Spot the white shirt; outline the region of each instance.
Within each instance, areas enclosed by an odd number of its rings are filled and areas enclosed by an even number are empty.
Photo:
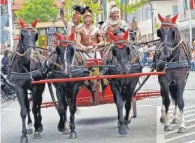
[[[120,20],[114,21],[110,19],[108,20],[104,23],[103,22],[102,29],[102,33],[106,34],[107,31],[110,26],[115,25],[119,23],[120,23],[120,28],[124,29],[125,31],[128,30],[128,26],[126,22],[127,21]]]

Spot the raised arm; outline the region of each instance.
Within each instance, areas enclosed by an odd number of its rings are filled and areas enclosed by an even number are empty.
[[[63,22],[65,27],[67,27],[68,23],[67,19],[64,17],[64,11],[62,7],[60,10],[60,15],[61,19]]]

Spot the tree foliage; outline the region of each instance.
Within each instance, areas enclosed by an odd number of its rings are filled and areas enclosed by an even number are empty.
[[[101,5],[97,2],[99,1],[87,0],[67,0],[64,2],[64,6],[63,6],[66,11],[65,16],[66,18],[70,20],[72,16],[73,12],[72,7],[75,5],[80,5],[84,7],[87,6],[89,6],[93,13],[93,18],[95,19],[97,15],[101,14],[102,12],[100,9]]]
[[[30,23],[36,18],[38,18],[40,23],[41,22],[54,21],[57,19],[58,11],[57,5],[55,4],[55,0],[29,0],[25,2],[24,2],[22,6],[22,9],[18,11],[16,11],[16,14],[17,16],[22,18],[25,22]]]
[[[119,7],[120,7],[121,10],[123,14],[126,13],[126,14],[130,14],[134,12],[147,3],[148,3],[148,0],[144,0],[136,1],[136,3],[134,4],[126,4],[124,5],[120,3],[120,0],[114,0],[115,4]]]

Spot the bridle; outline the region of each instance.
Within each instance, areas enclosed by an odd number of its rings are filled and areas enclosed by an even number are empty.
[[[25,48],[25,45],[21,37],[22,31],[27,30],[25,29],[29,29],[30,30],[31,28],[34,33],[35,31],[33,27],[25,27],[27,28],[23,28],[20,33],[21,33],[20,36],[19,40],[20,38],[20,42],[23,48],[24,46]],[[29,49],[25,50],[24,48],[24,53],[20,54],[22,53],[20,53],[15,49],[14,51],[17,55],[21,57],[26,55],[26,54],[28,50]],[[36,32],[36,34],[37,34],[37,33]],[[35,50],[35,47],[34,48]]]
[[[171,28],[169,27],[174,28],[175,32],[174,39],[172,43],[164,43],[163,42],[162,47],[166,45],[168,45],[170,47],[172,48],[169,48],[169,51],[172,55],[172,52],[176,50],[181,44],[183,41],[181,38],[177,45],[175,45],[177,38],[176,40],[177,36],[177,31],[178,33],[177,28],[178,27],[174,24],[168,23],[162,23],[162,25],[161,29],[164,29],[164,27],[163,25],[168,26],[168,28]],[[173,46],[174,45],[176,46]]]

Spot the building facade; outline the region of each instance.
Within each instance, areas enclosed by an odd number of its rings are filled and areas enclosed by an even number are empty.
[[[136,23],[137,21],[138,29],[137,40],[141,42],[141,41],[143,42],[150,41],[154,39],[157,39],[156,32],[160,25],[160,22],[158,18],[158,13],[165,17],[167,15],[176,15],[178,11],[178,1],[176,0],[170,0],[168,1],[164,0],[162,1],[151,1],[151,2],[144,5],[139,9],[126,17],[127,21],[132,22],[133,18],[135,18]],[[135,0],[134,0],[129,1],[134,4]],[[153,27],[153,31],[152,33],[152,29]],[[152,24],[153,22],[153,26]]]
[[[178,10],[180,14],[179,19],[180,17],[180,20],[178,24],[178,27],[182,37],[183,40],[184,38],[184,40],[189,42],[190,40],[190,26],[189,26],[190,24],[189,15],[191,11],[192,15],[192,21],[191,19],[192,27],[192,38],[194,38],[195,40],[195,9],[193,10],[188,10],[184,11],[184,4],[183,0],[178,0],[178,9],[180,10]]]

